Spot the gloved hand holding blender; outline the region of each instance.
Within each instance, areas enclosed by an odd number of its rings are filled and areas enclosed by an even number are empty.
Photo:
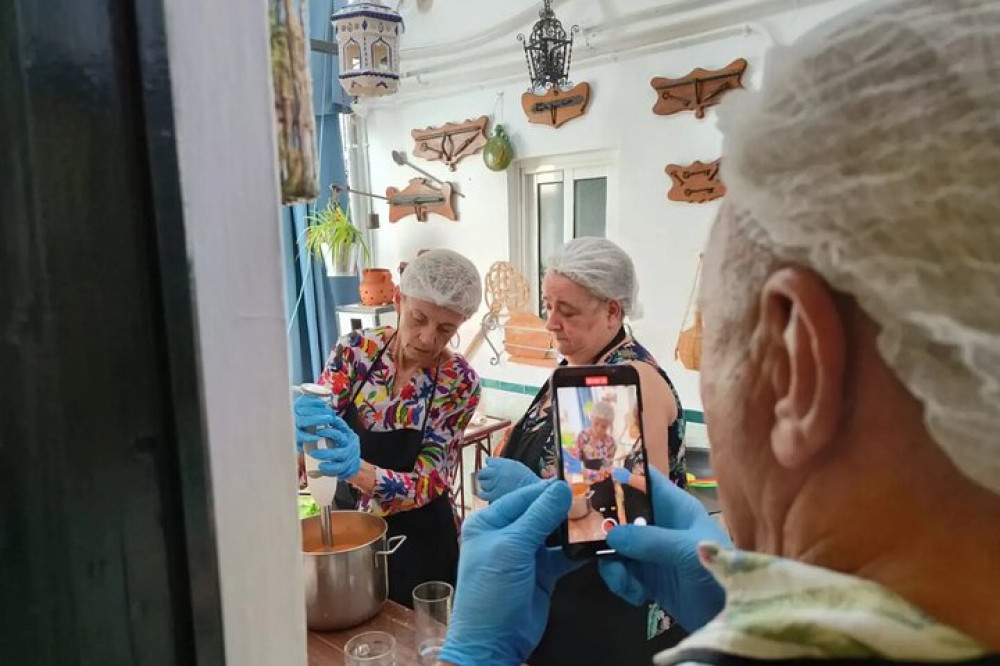
[[[332,448],[322,449],[314,449],[308,452],[310,456],[321,461],[317,469],[325,475],[348,479],[357,474],[361,466],[360,441],[357,435],[334,411],[322,398],[312,395],[301,395],[294,401],[294,416],[296,432],[296,442],[300,452],[304,444],[317,442],[324,437],[330,442]]]

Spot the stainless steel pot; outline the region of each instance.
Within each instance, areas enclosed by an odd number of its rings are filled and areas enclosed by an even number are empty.
[[[359,511],[334,511],[332,515],[332,530],[334,537],[334,552],[324,552],[319,515],[301,521],[302,530],[307,623],[309,630],[326,631],[346,628],[362,623],[377,614],[386,600],[388,592],[387,557],[393,554],[406,539],[405,534],[386,539],[387,524],[381,517]]]

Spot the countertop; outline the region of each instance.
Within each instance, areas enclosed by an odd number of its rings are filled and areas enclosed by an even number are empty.
[[[388,600],[380,613],[370,620],[358,626],[338,631],[328,632],[308,632],[308,666],[345,666],[344,646],[351,638],[359,634],[370,631],[382,631],[393,635],[396,640],[396,666],[418,666],[418,661],[415,646],[414,614],[412,610]]]

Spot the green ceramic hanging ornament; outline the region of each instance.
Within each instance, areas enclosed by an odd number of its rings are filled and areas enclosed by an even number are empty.
[[[483,150],[483,156],[486,167],[493,171],[503,171],[509,166],[513,158],[514,152],[513,146],[502,125],[496,124],[490,137],[487,141]]]

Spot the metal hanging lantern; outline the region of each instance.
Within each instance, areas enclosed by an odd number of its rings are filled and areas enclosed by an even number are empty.
[[[384,5],[373,2],[355,2],[333,13],[332,20],[338,44],[340,65],[339,79],[345,91],[353,97],[381,96],[396,93],[399,85],[399,37],[404,28],[402,19],[398,12]]]
[[[551,8],[552,0],[544,0],[544,5],[539,14],[540,19],[534,26],[529,40],[521,33],[517,37],[523,44],[532,86],[530,91],[540,95],[552,88],[566,90],[572,87],[569,76],[573,44],[573,35],[580,30],[576,24],[567,33]]]

